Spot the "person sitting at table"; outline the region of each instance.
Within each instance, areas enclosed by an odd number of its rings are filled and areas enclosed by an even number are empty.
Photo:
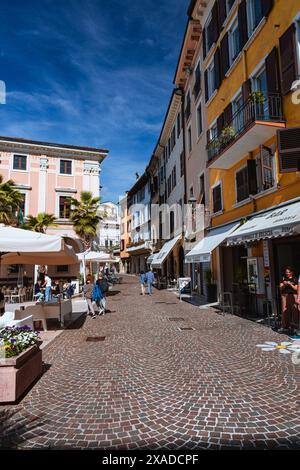
[[[39,303],[43,298],[44,296],[42,291],[41,288],[42,282],[39,278],[34,286],[34,299],[36,299]]]
[[[51,302],[52,292],[52,281],[50,277],[46,274],[44,279],[44,283],[43,287],[45,287],[45,302]]]

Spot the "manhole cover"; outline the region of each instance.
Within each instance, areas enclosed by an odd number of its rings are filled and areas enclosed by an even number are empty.
[[[105,336],[90,336],[92,337],[87,337],[86,340],[88,342],[98,342],[103,341],[105,340]]]
[[[184,321],[184,318],[180,317],[173,317],[169,318],[169,321]]]
[[[191,327],[179,327],[179,330],[184,331],[196,330],[194,329],[196,328]]]

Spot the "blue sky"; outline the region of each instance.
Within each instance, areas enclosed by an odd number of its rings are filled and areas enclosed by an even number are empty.
[[[186,12],[189,0],[1,0],[0,59],[0,79],[5,81],[7,90],[7,104],[0,106],[0,135],[4,135],[71,144],[98,146],[111,150],[109,156],[102,166],[102,200],[117,200],[119,196],[134,183],[136,171],[140,173],[144,170],[156,143],[173,86],[172,81],[187,19]]]

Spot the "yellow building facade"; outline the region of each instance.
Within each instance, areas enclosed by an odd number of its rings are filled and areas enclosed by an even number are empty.
[[[190,7],[190,19],[201,21],[203,49],[202,68],[204,75],[207,124],[207,167],[209,172],[211,229],[225,226],[231,223],[242,224],[258,215],[262,217],[277,207],[295,211],[300,193],[300,106],[297,99],[300,94],[293,89],[300,75],[300,0],[268,0],[260,1],[250,0],[234,1],[226,0],[216,2],[209,1],[203,10],[203,2],[192,1]],[[255,315],[263,312],[280,310],[278,284],[284,265],[291,265],[296,275],[300,274],[300,239],[295,227],[285,236],[272,233],[271,227],[269,231],[260,235],[244,237],[244,243],[237,237],[230,243],[226,241],[213,251],[211,260],[213,275],[218,284],[219,292],[233,292],[235,286],[248,283],[249,293],[254,283],[253,310]]]

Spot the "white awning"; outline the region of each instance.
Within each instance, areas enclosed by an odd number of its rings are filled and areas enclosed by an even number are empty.
[[[159,254],[159,252],[155,253],[154,253],[150,255],[147,259],[147,264],[151,264],[153,260],[154,261],[156,259]]]
[[[206,237],[205,237],[186,255],[185,260],[186,263],[205,262],[209,262],[211,258],[211,253],[232,233],[239,227],[240,223],[235,223],[227,225],[210,230]]]
[[[181,235],[178,235],[178,236],[166,242],[157,255],[151,264],[151,267],[156,268],[161,268],[163,264],[163,263],[167,257],[171,252],[177,243],[181,239]]]
[[[227,240],[228,245],[233,245],[263,239],[275,238],[294,235],[300,232],[300,202],[296,202],[289,205],[283,206],[253,217],[244,224],[233,234]]]

